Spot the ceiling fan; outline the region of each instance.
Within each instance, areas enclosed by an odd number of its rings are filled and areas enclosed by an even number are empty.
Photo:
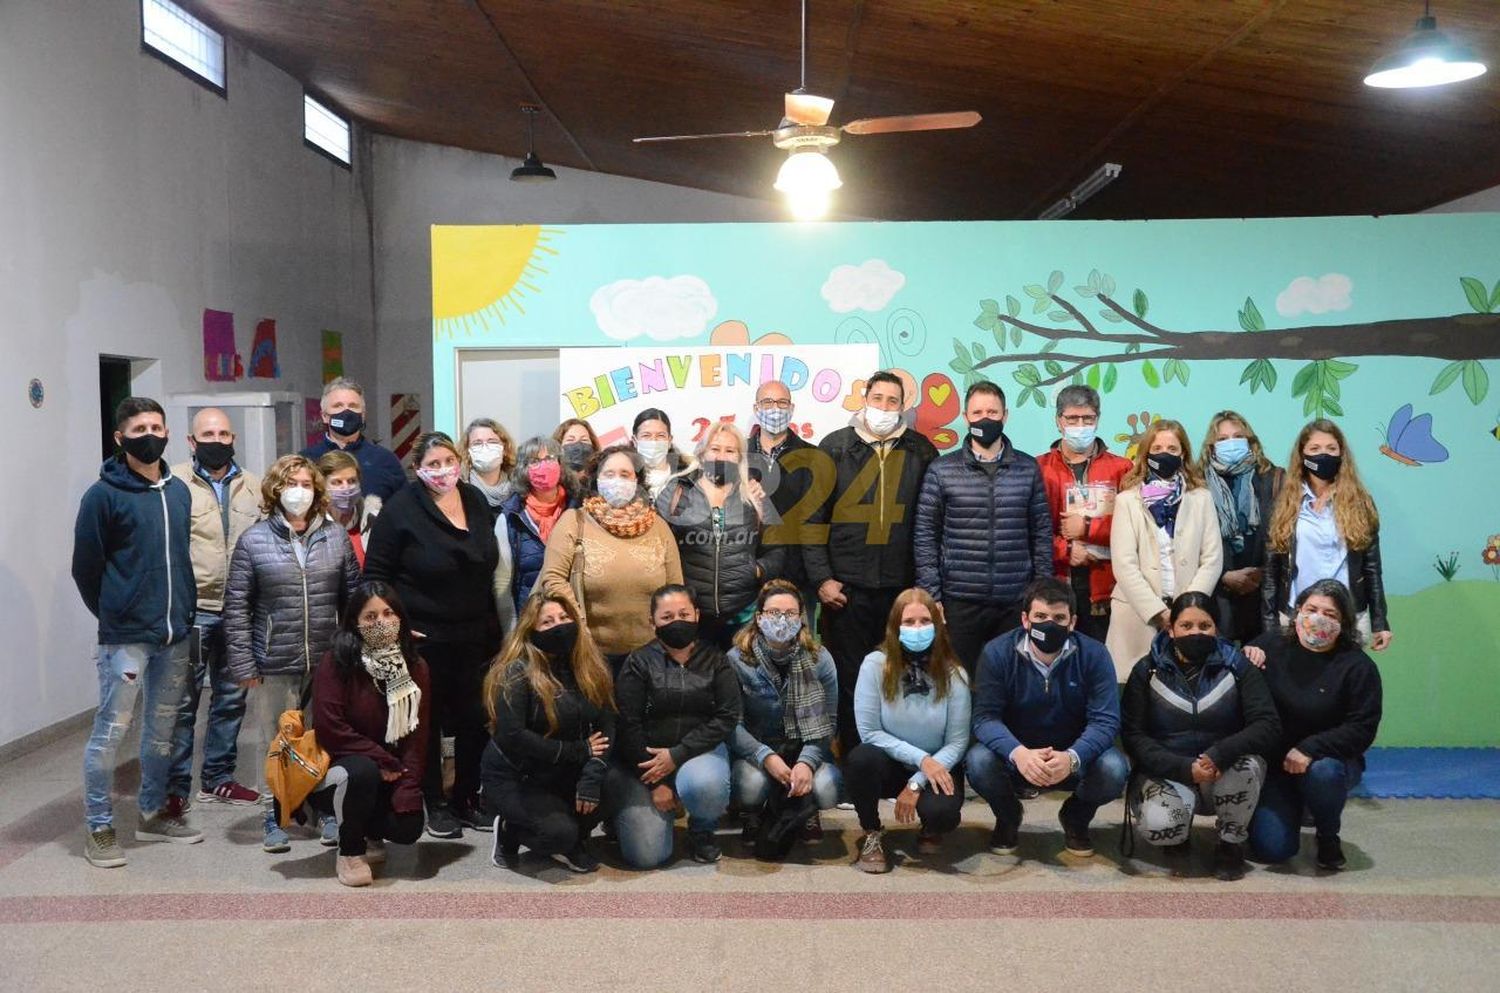
[[[845,136],[969,128],[982,121],[979,113],[970,111],[864,118],[839,126],[828,125],[835,100],[808,92],[806,85],[808,2],[801,0],[801,78],[799,88],[785,94],[783,119],[774,129],[749,131],[633,138],[635,144],[706,139],[770,137],[774,145],[791,153],[779,171],[774,188],[786,194],[794,214],[803,220],[822,216],[828,208],[832,192],[843,185],[837,171],[825,153]]]

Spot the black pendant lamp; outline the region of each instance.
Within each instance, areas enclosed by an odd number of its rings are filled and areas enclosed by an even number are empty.
[[[521,165],[513,170],[510,177],[512,181],[529,183],[551,181],[557,178],[555,171],[544,165],[536,153],[534,146],[534,124],[536,115],[540,113],[540,108],[533,105],[522,105],[521,110],[526,116],[528,124],[528,150]]]

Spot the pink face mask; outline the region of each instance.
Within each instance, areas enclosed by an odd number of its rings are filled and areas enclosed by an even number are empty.
[[[1296,618],[1296,626],[1302,641],[1310,650],[1319,651],[1326,649],[1336,641],[1342,629],[1340,622],[1315,611],[1301,611]]]
[[[459,471],[457,467],[450,467],[439,469],[433,469],[421,468],[417,470],[417,475],[431,491],[439,495],[443,495],[452,491],[457,485]]]
[[[559,483],[561,472],[561,464],[553,458],[532,463],[527,469],[528,480],[533,490],[542,491],[550,490]]]

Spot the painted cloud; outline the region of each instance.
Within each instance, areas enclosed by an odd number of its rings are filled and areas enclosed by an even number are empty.
[[[1302,276],[1295,279],[1276,298],[1276,309],[1281,316],[1291,317],[1306,313],[1317,314],[1348,309],[1351,305],[1352,281],[1348,276],[1336,273],[1331,273],[1318,277]]]
[[[821,288],[821,295],[835,313],[847,313],[856,309],[871,312],[881,311],[905,284],[906,278],[903,273],[892,269],[883,259],[870,259],[858,266],[841,265],[834,268]]]
[[[599,288],[591,297],[590,306],[600,330],[611,339],[627,341],[643,336],[658,341],[668,341],[697,336],[705,330],[717,311],[717,302],[706,282],[697,276],[681,275],[672,277],[652,276],[642,280],[623,279]]]

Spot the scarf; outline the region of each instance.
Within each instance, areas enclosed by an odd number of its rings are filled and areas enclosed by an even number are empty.
[[[918,653],[912,653],[903,648],[902,652],[905,662],[905,667],[901,680],[902,698],[915,695],[926,696],[932,691],[933,685],[927,673],[927,666],[931,658],[931,649]]]
[[[655,510],[646,503],[636,500],[621,508],[613,508],[601,497],[596,495],[588,498],[583,502],[584,509],[610,534],[618,538],[626,539],[640,537],[650,530],[656,518]]]
[[[499,508],[513,492],[513,485],[507,477],[502,475],[497,485],[491,486],[484,481],[476,471],[470,471],[468,482],[481,491],[491,508]]]
[[[1141,499],[1159,529],[1164,529],[1169,536],[1175,536],[1175,526],[1183,490],[1182,478],[1179,474],[1169,482],[1159,481],[1151,481],[1141,484]]]
[[[538,499],[534,493],[528,493],[525,499],[525,509],[536,525],[539,538],[543,543],[547,541],[553,528],[566,506],[567,496],[563,488],[559,486],[554,501],[550,504],[544,503]]]
[[[400,645],[396,644],[383,648],[373,649],[365,645],[360,656],[365,670],[385,694],[388,712],[385,740],[387,744],[394,744],[417,728],[421,691],[408,672],[406,661]]]
[[[797,640],[783,660],[774,658],[763,636],[757,633],[752,640],[752,653],[757,663],[771,672],[785,670],[783,721],[783,731],[788,739],[806,742],[830,738],[834,732],[834,721],[828,713],[822,684],[816,676],[816,657]]]
[[[1258,529],[1261,520],[1259,504],[1254,485],[1256,463],[1252,457],[1246,457],[1233,466],[1226,466],[1211,456],[1207,482],[1217,510],[1221,533],[1236,553],[1243,551],[1246,536]]]

